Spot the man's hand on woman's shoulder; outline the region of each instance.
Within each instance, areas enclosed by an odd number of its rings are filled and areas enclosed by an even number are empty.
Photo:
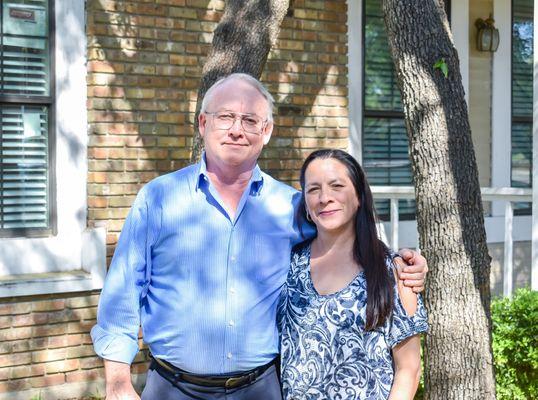
[[[411,288],[416,293],[422,292],[424,289],[424,284],[427,272],[428,272],[427,262],[425,258],[416,251],[407,249],[402,249],[398,252],[401,257],[396,257],[394,260],[397,267],[398,278],[403,281],[404,285]]]

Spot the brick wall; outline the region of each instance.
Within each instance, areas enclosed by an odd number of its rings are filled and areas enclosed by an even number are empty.
[[[81,297],[55,296],[42,296],[38,298],[19,298],[0,305],[0,394],[7,392],[22,391],[33,389],[39,390],[49,386],[84,381],[101,377],[103,372],[100,364],[94,355],[89,334],[89,330],[94,323],[98,294]]]
[[[159,175],[187,165],[193,136],[193,121],[200,74],[212,37],[212,33],[222,13],[224,2],[220,0],[145,0],[135,1],[87,0],[89,161],[88,188],[89,225],[107,226],[107,255],[111,257],[126,215],[137,192],[144,183]],[[260,160],[261,167],[281,180],[296,184],[302,160],[313,149],[321,147],[347,148],[347,67],[346,0],[316,1],[296,0],[284,21],[277,46],[270,54],[262,79],[276,99],[275,131]],[[70,388],[72,395],[64,398],[103,393],[103,362],[93,354],[89,332],[94,323],[98,293],[13,299],[0,305],[0,399],[15,391],[41,389],[43,398],[62,398],[62,394],[51,395],[57,387]],[[140,352],[132,372],[145,372],[145,354]]]

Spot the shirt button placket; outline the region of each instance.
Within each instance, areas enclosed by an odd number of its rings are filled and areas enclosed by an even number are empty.
[[[228,363],[232,363],[233,354],[232,353],[235,344],[234,333],[231,329],[235,327],[235,322],[233,318],[233,313],[235,298],[235,288],[231,285],[234,280],[236,260],[235,232],[235,228],[233,225],[230,232],[230,237],[228,259],[228,265],[226,279],[226,287],[228,287],[228,294],[226,297],[226,315],[227,319],[226,326],[226,340],[225,344],[226,358]]]

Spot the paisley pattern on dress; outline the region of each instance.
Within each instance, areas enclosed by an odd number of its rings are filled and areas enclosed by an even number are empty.
[[[282,380],[284,399],[311,400],[317,399],[352,400],[380,400],[388,398],[394,375],[391,349],[406,338],[427,331],[427,316],[422,300],[419,295],[417,311],[413,316],[408,316],[402,305],[395,284],[394,291],[394,307],[392,316],[383,326],[372,331],[365,331],[366,301],[366,280],[362,272],[342,290],[330,295],[319,295],[315,289],[310,276],[310,243],[307,242],[292,252],[291,266],[286,283],[281,295],[278,316],[281,339]],[[387,267],[392,269],[392,262],[388,259]]]

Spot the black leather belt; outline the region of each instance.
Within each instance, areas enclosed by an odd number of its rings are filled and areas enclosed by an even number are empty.
[[[271,366],[275,364],[275,360],[257,368],[239,374],[227,376],[220,375],[214,376],[198,375],[189,373],[176,367],[165,361],[154,357],[149,369],[154,369],[162,376],[176,386],[178,381],[183,381],[201,386],[210,387],[220,387],[228,389],[237,388],[252,383]]]

